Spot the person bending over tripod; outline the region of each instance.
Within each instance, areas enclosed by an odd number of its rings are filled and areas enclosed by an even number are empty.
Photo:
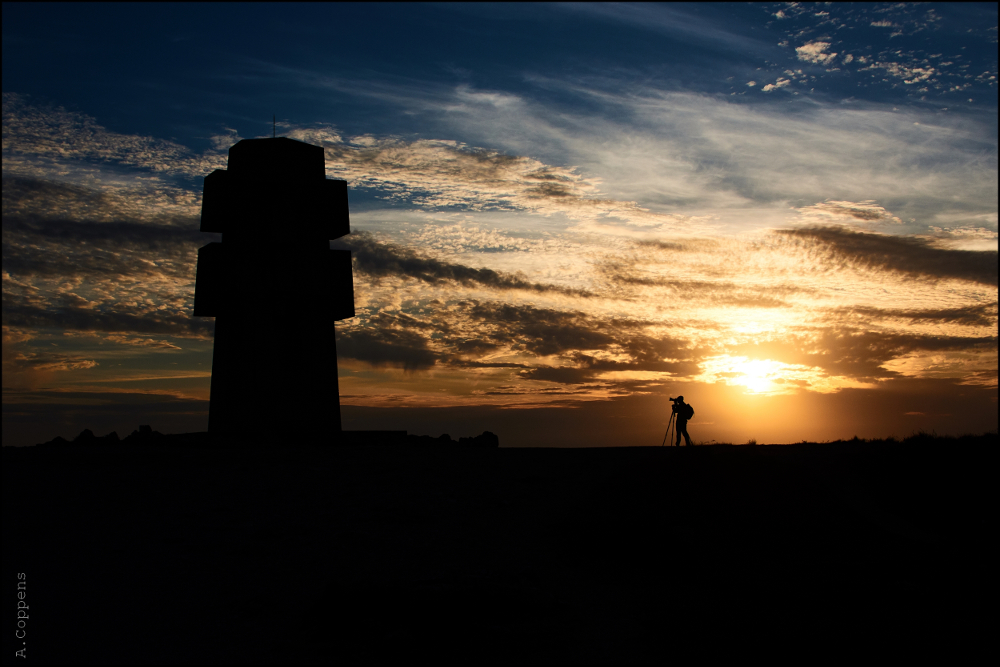
[[[683,396],[679,396],[675,399],[673,398],[669,399],[673,402],[672,410],[676,419],[676,446],[680,446],[681,438],[683,434],[687,446],[692,446],[691,440],[687,430],[687,421],[693,417],[694,411],[690,405],[685,403]]]

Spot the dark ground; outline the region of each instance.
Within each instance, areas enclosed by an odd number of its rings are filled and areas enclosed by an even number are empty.
[[[733,447],[582,449],[465,449],[424,447],[225,449],[200,450],[171,447],[3,448],[4,662],[26,646],[27,662],[124,664],[129,663],[455,662],[587,664],[789,657],[810,662],[830,656],[857,660],[942,657],[950,661],[981,648],[992,634],[994,538],[996,434],[975,438]],[[25,572],[26,637],[13,638],[17,572]]]

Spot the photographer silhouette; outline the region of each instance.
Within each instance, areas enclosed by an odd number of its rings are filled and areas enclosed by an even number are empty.
[[[691,440],[687,430],[687,421],[694,416],[694,410],[690,405],[685,403],[683,395],[676,398],[669,398],[673,402],[672,411],[676,418],[676,430],[677,436],[675,446],[680,446],[681,438],[683,434],[687,446],[692,446]]]

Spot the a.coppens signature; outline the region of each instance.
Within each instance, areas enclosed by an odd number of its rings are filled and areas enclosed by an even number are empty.
[[[17,607],[17,628],[14,635],[19,639],[25,639],[26,635],[26,622],[29,618],[28,611],[29,607],[26,601],[26,574],[22,572],[18,573],[17,596],[18,600]],[[17,656],[25,658],[26,642],[22,642],[23,647],[15,652]]]

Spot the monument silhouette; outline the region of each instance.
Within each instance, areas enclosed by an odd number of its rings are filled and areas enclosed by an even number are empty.
[[[354,316],[353,282],[350,251],[329,249],[329,241],[350,233],[346,181],[326,179],[324,148],[287,138],[243,139],[229,149],[228,170],[216,170],[205,178],[200,230],[222,234],[222,241],[202,246],[198,252],[194,316],[216,317],[208,431],[256,437],[280,436],[335,442],[342,437],[334,322]]]

